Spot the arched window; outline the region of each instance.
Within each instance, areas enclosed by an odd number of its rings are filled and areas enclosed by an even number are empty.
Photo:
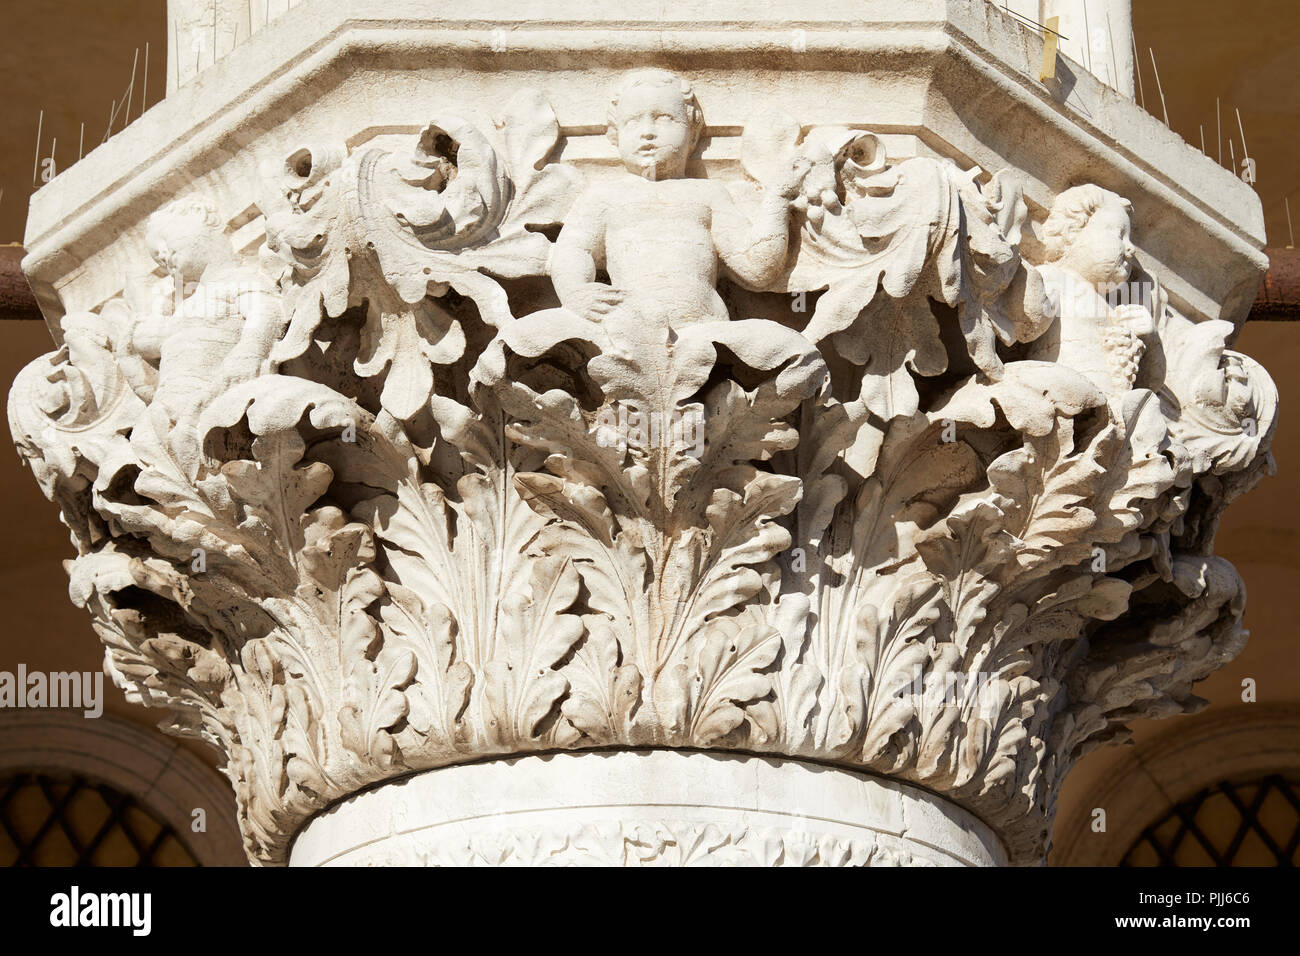
[[[0,777],[0,866],[197,866],[199,862],[176,831],[130,794],[80,775],[21,772]]]
[[[1175,720],[1165,732],[1116,757],[1110,769],[1058,824],[1052,864],[1069,866],[1294,866],[1300,858],[1300,708],[1290,705],[1248,704]]]
[[[1275,773],[1250,782],[1219,782],[1173,807],[1164,817],[1147,827],[1126,853],[1122,866],[1295,866],[1300,845],[1300,786]]]
[[[157,731],[108,715],[88,720],[78,711],[42,710],[0,711],[0,866],[157,866],[248,865],[237,826],[232,789],[220,773],[181,744]]]

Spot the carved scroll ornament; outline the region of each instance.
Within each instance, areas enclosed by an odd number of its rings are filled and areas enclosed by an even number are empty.
[[[625,170],[599,180],[553,158],[561,130],[542,98],[522,93],[490,127],[442,115],[400,145],[307,146],[265,166],[261,204],[267,235],[258,263],[237,257],[206,202],[183,198],[152,217],[149,242],[164,278],[153,296],[133,294],[63,320],[64,346],[23,370],[9,399],[12,435],[72,533],[71,598],[90,611],[112,676],[133,700],[168,709],[168,730],[205,739],[224,753],[251,859],[279,863],[296,829],[315,812],[373,782],[488,755],[611,745],[729,749],[807,757],[917,782],[967,808],[999,831],[1015,861],[1041,858],[1060,781],[1078,755],[1124,734],[1127,720],[1196,709],[1190,687],[1240,650],[1243,588],[1234,568],[1211,553],[1217,514],[1267,470],[1277,392],[1260,366],[1224,347],[1231,326],[1182,317],[1135,261],[1127,202],[1093,185],[1065,191],[1040,229],[1046,260],[1030,263],[1019,250],[1028,210],[1013,179],[919,157],[891,164],[874,135],[770,117],[745,129],[742,179],[726,182],[689,175],[704,119],[688,84],[659,70],[625,76],[610,105],[610,132]]]

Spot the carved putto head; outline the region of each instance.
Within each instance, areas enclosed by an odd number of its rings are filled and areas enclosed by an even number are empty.
[[[133,700],[169,707],[171,730],[221,747],[251,859],[279,864],[309,820],[376,783],[463,763],[564,750],[685,749],[806,760],[907,782],[980,817],[1016,863],[1042,860],[1059,785],[1076,757],[1125,733],[1126,720],[1196,709],[1191,687],[1241,650],[1242,582],[1210,549],[1219,511],[1268,469],[1277,391],[1261,366],[1225,349],[1232,323],[1184,316],[1157,293],[1155,310],[1097,301],[1101,285],[1126,281],[1133,266],[1129,203],[1096,185],[1062,192],[1045,223],[1048,268],[1020,252],[1024,206],[1017,175],[967,170],[930,156],[890,157],[882,139],[854,127],[810,127],[773,109],[738,144],[747,182],[650,183],[583,173],[545,96],[528,88],[501,104],[490,128],[460,115],[412,116],[412,133],[300,146],[262,167],[263,275],[250,254],[255,218],[234,246],[216,206],[199,198],[173,202],[149,218],[145,238],[180,309],[133,294],[63,320],[65,346],[29,364],[10,393],[10,431],[75,537],[69,594],[91,613],[111,675]],[[630,173],[653,180],[681,177],[705,124],[690,83],[663,69],[638,69],[622,76],[608,106],[608,131]]]
[[[211,203],[196,197],[173,201],[152,215],[147,225],[146,242],[153,259],[173,276],[185,283],[197,282],[209,266],[234,259],[229,243],[223,235],[221,218]]]
[[[661,69],[643,69],[629,72],[623,76],[613,94],[609,105],[607,134],[617,147],[627,170],[650,179],[679,178],[684,175],[686,161],[697,144],[705,126],[702,111],[689,82],[679,76]]]
[[[1103,288],[1127,282],[1132,272],[1135,249],[1130,241],[1132,204],[1119,195],[1091,184],[1068,189],[1057,197],[1044,227],[1044,239],[1047,261],[1076,272],[1087,280]]]

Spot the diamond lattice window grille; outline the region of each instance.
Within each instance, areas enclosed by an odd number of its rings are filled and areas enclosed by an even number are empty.
[[[1194,866],[1295,866],[1300,856],[1300,785],[1277,774],[1242,783],[1221,782],[1201,791],[1171,809],[1166,815],[1145,829],[1126,854],[1120,865],[1181,867]]]
[[[198,862],[175,831],[132,796],[100,782],[77,776],[36,773],[17,773],[0,777],[0,864],[11,866],[198,866]]]

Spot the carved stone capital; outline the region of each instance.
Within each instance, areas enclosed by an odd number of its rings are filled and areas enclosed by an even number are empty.
[[[171,731],[203,738],[224,752],[250,859],[294,862],[369,861],[536,863],[568,860],[863,863],[932,856],[839,796],[829,822],[798,835],[741,801],[716,814],[624,812],[651,783],[631,774],[607,819],[535,807],[545,818],[451,834],[439,819],[353,854],[348,839],[381,804],[422,805],[379,781],[444,793],[537,771],[546,752],[590,781],[611,748],[690,776],[709,753],[730,755],[714,790],[745,766],[797,778],[810,760],[872,792],[924,803],[954,833],[980,833],[959,863],[1039,862],[1065,772],[1089,748],[1123,737],[1127,720],[1196,710],[1192,685],[1240,651],[1244,587],[1231,565],[1211,553],[1218,514],[1269,469],[1277,390],[1259,364],[1227,348],[1233,324],[1192,310],[1144,250],[1137,204],[1089,183],[1031,202],[1014,160],[994,176],[942,156],[891,154],[891,141],[856,126],[801,121],[761,101],[725,162],[697,152],[710,131],[710,99],[683,76],[643,68],[616,76],[603,113],[560,122],[548,96],[523,84],[485,109],[410,111],[406,128],[372,127],[258,152],[259,180],[234,242],[213,192],[183,191],[139,226],[156,270],[137,258],[118,296],[62,318],[62,346],[21,373],[8,404],[13,437],[72,532],[71,597],[91,613],[112,676],[134,701],[167,709]],[[608,122],[609,141],[577,147],[583,130]]]

